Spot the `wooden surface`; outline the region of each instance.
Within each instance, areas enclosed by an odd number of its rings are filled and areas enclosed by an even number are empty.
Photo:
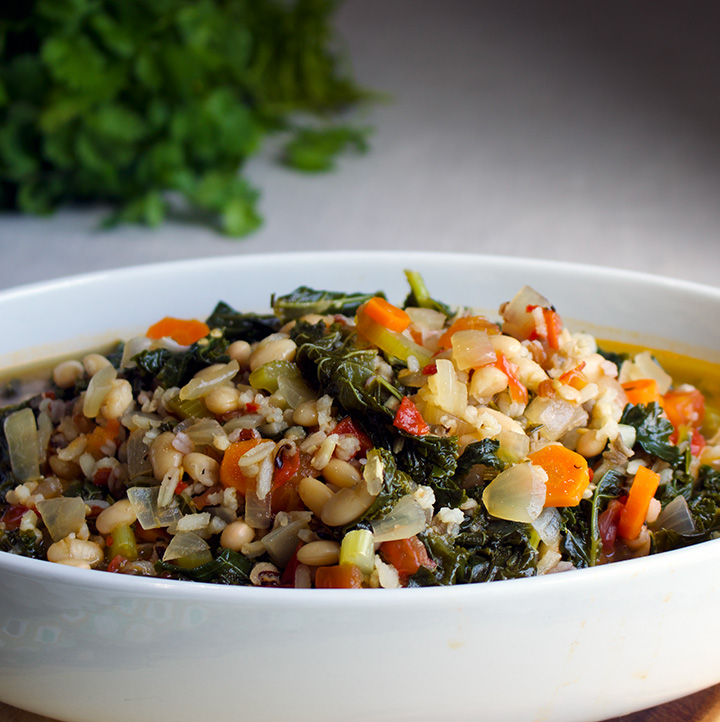
[[[720,685],[719,685],[677,701],[603,722],[720,722]],[[56,722],[50,718],[29,713],[0,703],[0,722]]]

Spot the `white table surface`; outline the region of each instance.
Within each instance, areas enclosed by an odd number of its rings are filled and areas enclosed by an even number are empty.
[[[306,176],[277,167],[268,156],[251,161],[248,176],[262,191],[263,229],[248,238],[233,241],[204,228],[168,223],[156,230],[128,226],[110,232],[96,230],[104,211],[63,210],[49,219],[0,214],[0,288],[82,272],[177,258],[312,249],[431,249],[559,259],[641,270],[716,285],[720,268],[720,54],[717,34],[720,6],[712,2],[677,3],[666,0],[606,0],[599,4],[572,0],[529,3],[518,0],[347,0],[337,18],[358,78],[364,85],[388,93],[392,99],[357,119],[375,127],[370,154],[344,159],[336,173]]]

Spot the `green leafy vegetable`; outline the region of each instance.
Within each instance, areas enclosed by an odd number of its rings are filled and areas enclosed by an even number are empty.
[[[211,561],[196,567],[188,569],[181,568],[171,563],[159,561],[155,565],[158,572],[170,578],[190,580],[194,581],[230,585],[244,585],[249,583],[249,575],[254,562],[238,552],[225,548],[220,554]]]
[[[318,314],[322,315],[337,314],[348,316],[353,316],[361,304],[376,295],[385,295],[380,293],[375,294],[357,293],[345,293],[322,290],[318,291],[305,286],[301,286],[290,293],[279,297],[272,296],[272,305],[274,312],[283,323],[299,318],[307,314]]]
[[[411,290],[405,301],[404,305],[431,309],[442,313],[448,317],[452,316],[452,309],[446,304],[436,300],[431,297],[424,280],[422,276],[418,271],[406,270],[405,274],[410,286]]]
[[[636,442],[646,453],[664,460],[673,465],[678,464],[683,454],[668,440],[674,429],[672,425],[662,414],[662,407],[656,402],[645,405],[637,405],[627,404],[619,423],[633,426],[636,430]]]
[[[244,340],[250,343],[258,341],[279,330],[280,326],[278,319],[271,315],[262,315],[238,312],[225,302],[219,302],[211,314],[205,321],[211,329],[219,328],[228,342],[239,340]]]
[[[202,0],[39,0],[27,3],[4,3],[0,11],[0,208],[47,214],[62,204],[78,202],[109,204],[116,209],[107,222],[142,222],[154,227],[177,208],[176,197],[185,203],[175,213],[182,218],[213,223],[224,233],[238,237],[255,230],[261,222],[257,191],[243,175],[243,167],[269,134],[281,131],[290,136],[282,162],[302,170],[330,169],[339,152],[365,149],[367,132],[346,125],[343,115],[371,96],[354,81],[336,44],[332,20],[339,0]],[[303,118],[315,120],[310,129]]]

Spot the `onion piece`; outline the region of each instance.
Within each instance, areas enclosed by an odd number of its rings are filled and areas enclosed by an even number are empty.
[[[490,514],[495,517],[513,521],[529,523],[537,519],[542,511],[546,496],[547,474],[542,468],[528,461],[510,467],[499,474],[484,490],[482,500]]]
[[[215,388],[234,378],[239,370],[239,363],[234,359],[226,364],[216,364],[203,369],[196,373],[194,377],[184,386],[180,390],[179,395],[181,400],[200,398],[208,393]]]
[[[245,498],[245,522],[251,527],[255,529],[266,529],[270,527],[271,523],[271,495],[266,495],[264,499],[260,499],[254,490],[248,489]]]
[[[541,425],[538,433],[543,438],[549,441],[555,441],[567,432],[582,425],[587,421],[588,415],[581,405],[572,403],[558,398],[536,396],[525,410],[525,417],[529,423]]]
[[[426,388],[432,397],[427,399],[449,414],[460,416],[465,412],[467,405],[467,386],[458,379],[453,363],[448,359],[436,359],[436,372],[429,377]]]
[[[453,359],[460,371],[482,366],[495,361],[497,357],[493,345],[487,332],[474,329],[467,329],[454,332],[451,339]]]
[[[126,448],[127,450],[127,466],[128,476],[131,480],[142,475],[152,473],[152,466],[149,457],[149,447],[143,442],[146,434],[146,429],[138,428],[129,435]]]
[[[447,317],[442,313],[433,309],[417,307],[408,307],[404,309],[410,318],[413,325],[420,329],[426,329],[435,331],[439,331],[444,327]]]
[[[153,342],[152,340],[145,336],[137,336],[129,339],[125,344],[123,348],[123,352],[120,364],[120,368],[130,368],[136,366],[136,364],[133,360],[134,357],[140,353],[150,348]]]
[[[278,385],[278,390],[290,408],[294,409],[304,402],[316,398],[315,394],[301,377],[299,376],[280,374],[277,379]]]
[[[683,534],[691,533],[695,531],[695,525],[685,497],[681,495],[675,498],[665,506],[653,524],[653,528],[677,532]]]
[[[546,507],[540,514],[531,524],[540,537],[541,541],[550,547],[556,547],[560,540],[561,522],[560,514],[557,508],[553,507]]]
[[[551,308],[550,301],[531,287],[526,285],[519,291],[511,301],[502,307],[501,312],[505,322],[503,326],[503,333],[521,340],[529,338],[536,325],[535,318],[527,308],[532,307]]]
[[[145,530],[156,528],[167,527],[174,522],[178,521],[183,516],[176,497],[172,498],[169,504],[162,507],[158,507],[159,486],[136,486],[128,489],[127,494],[139,523]]]
[[[72,533],[78,533],[85,523],[87,507],[84,501],[79,497],[56,497],[58,498],[45,499],[37,502],[36,507],[42,517],[44,523],[54,542],[60,541]]]
[[[191,568],[199,566],[212,560],[212,555],[208,543],[200,536],[194,532],[181,532],[173,536],[165,551],[162,559],[164,562],[175,561],[183,568]]]
[[[416,535],[424,530],[427,523],[427,519],[425,511],[411,493],[400,498],[395,506],[386,516],[381,519],[371,522],[374,542],[379,543],[387,541],[406,539]]]
[[[300,517],[283,526],[278,526],[262,538],[262,542],[271,559],[277,566],[282,567],[286,566],[294,554],[298,544],[298,535],[301,530],[307,528],[313,513],[301,513]]]
[[[650,351],[643,351],[635,356],[632,361],[627,360],[623,362],[620,368],[618,379],[621,384],[628,382],[644,379],[653,379],[657,382],[659,394],[663,395],[669,390],[672,383],[672,378],[661,367],[655,360]]]
[[[83,414],[89,418],[94,418],[99,414],[101,406],[112,387],[112,382],[117,378],[117,370],[109,364],[104,366],[93,375],[90,380],[83,401]]]
[[[4,423],[4,431],[7,441],[12,471],[16,480],[21,483],[33,479],[39,478],[40,474],[39,467],[39,457],[38,432],[34,413],[29,407],[14,412],[7,416]]]

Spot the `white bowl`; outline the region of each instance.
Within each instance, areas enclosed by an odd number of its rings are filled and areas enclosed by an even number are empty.
[[[133,577],[81,570],[0,553],[0,700],[59,720],[116,722],[157,719],[190,722],[205,719],[392,721],[438,720],[579,722],[600,720],[665,702],[720,682],[720,614],[720,540],[641,559],[544,577],[456,587],[390,590],[305,590],[231,587]],[[391,299],[401,300],[407,292],[403,269],[421,270],[434,297],[493,311],[526,283],[550,298],[564,319],[579,318],[590,331],[612,328],[614,336],[720,359],[720,290],[663,278],[595,267],[471,255],[387,253],[314,254],[242,256],[130,268],[17,289],[0,294],[4,331],[0,344],[0,365],[23,362],[44,353],[64,352],[142,328],[163,315],[203,316],[221,299],[241,310],[267,310],[271,292],[285,293],[302,284],[336,290],[386,290]]]

